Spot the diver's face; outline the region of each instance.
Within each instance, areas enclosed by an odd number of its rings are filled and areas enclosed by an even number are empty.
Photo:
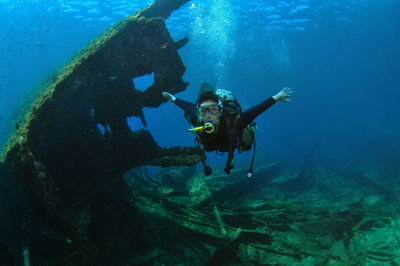
[[[220,110],[217,102],[211,100],[207,100],[200,104],[199,111],[203,122],[210,122],[214,124],[216,124],[219,118],[220,114]]]

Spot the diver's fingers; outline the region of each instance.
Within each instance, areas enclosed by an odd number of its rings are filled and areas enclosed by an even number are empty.
[[[281,92],[285,94],[291,94],[294,92],[289,88],[285,87]]]
[[[162,96],[170,101],[174,102],[176,98],[174,96],[167,92],[162,92]]]
[[[280,95],[285,98],[288,97],[292,97],[293,96],[291,92],[284,92]]]

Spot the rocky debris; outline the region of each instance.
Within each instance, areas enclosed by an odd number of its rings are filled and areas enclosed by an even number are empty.
[[[176,264],[241,265],[383,265],[397,265],[400,260],[400,239],[399,228],[400,216],[397,203],[382,190],[371,192],[369,185],[363,187],[359,182],[360,178],[351,179],[348,175],[337,176],[336,172],[321,168],[312,170],[317,174],[308,177],[310,186],[294,191],[292,186],[289,193],[286,189],[280,190],[291,178],[298,175],[281,168],[277,162],[262,166],[253,178],[242,179],[243,173],[236,171],[228,178],[223,172],[207,177],[197,174],[187,177],[186,188],[179,187],[177,192],[169,179],[166,186],[164,177],[168,171],[163,171],[155,178],[133,175],[127,179],[135,203],[142,214],[153,225],[151,234],[157,235],[158,258],[152,257],[151,262],[157,264],[166,264],[171,262]],[[182,175],[180,169],[172,169],[169,174],[172,180],[175,174],[179,180]],[[175,242],[168,242],[168,248],[163,248],[164,242],[169,237],[173,237]],[[161,220],[162,224],[152,223]],[[219,193],[228,195],[223,198]],[[238,193],[240,187],[244,192]],[[185,256],[190,254],[191,259]]]

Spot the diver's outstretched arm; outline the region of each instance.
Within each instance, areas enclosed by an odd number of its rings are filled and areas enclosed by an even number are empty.
[[[265,111],[272,106],[272,105],[277,102],[272,98],[274,97],[269,97],[269,98],[265,100],[261,103],[257,105],[252,107],[244,112],[243,111],[242,118],[243,118],[242,123],[242,127],[246,127],[248,125],[259,115]]]
[[[243,114],[242,126],[244,127],[251,123],[256,117],[265,111],[278,101],[290,102],[292,100],[288,99],[293,96],[292,95],[293,91],[289,88],[285,87],[285,88],[275,95],[267,99],[261,103],[245,111]]]
[[[197,115],[196,105],[190,102],[177,98],[169,93],[167,92],[163,92],[162,94],[165,98],[174,103],[179,107],[185,111],[185,116],[188,121],[193,125],[195,125],[197,120],[197,118],[196,113]]]

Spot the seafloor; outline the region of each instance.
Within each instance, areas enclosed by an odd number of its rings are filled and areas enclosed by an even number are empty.
[[[143,242],[152,245],[151,250],[133,259],[133,263],[147,263],[171,265],[364,265],[400,265],[400,223],[399,202],[396,197],[399,189],[390,192],[384,188],[384,179],[377,182],[363,175],[333,167],[326,168],[321,165],[299,166],[299,171],[283,163],[275,162],[258,167],[252,180],[244,176],[242,171],[235,171],[228,177],[222,171],[210,177],[206,177],[190,168],[178,168],[164,171],[152,178],[147,177],[145,169],[137,169],[127,174],[125,178],[130,188],[133,202],[141,213],[146,225],[146,230],[152,237]]]
[[[382,179],[373,172],[370,176],[321,165],[296,165],[279,162],[272,162],[256,168],[254,178],[245,177],[243,170],[235,170],[228,176],[221,170],[206,178],[196,167],[169,167],[150,177],[145,167],[134,168],[123,176],[124,183],[112,182],[105,188],[100,188],[91,199],[88,216],[69,217],[89,226],[86,232],[81,232],[85,237],[86,244],[75,242],[64,228],[55,221],[44,220],[33,215],[23,229],[8,225],[17,238],[9,242],[1,242],[0,265],[22,265],[23,255],[15,252],[16,242],[22,242],[25,250],[29,251],[31,265],[400,265],[400,205],[395,195],[399,193],[398,184],[390,190],[385,189],[391,181]]]

